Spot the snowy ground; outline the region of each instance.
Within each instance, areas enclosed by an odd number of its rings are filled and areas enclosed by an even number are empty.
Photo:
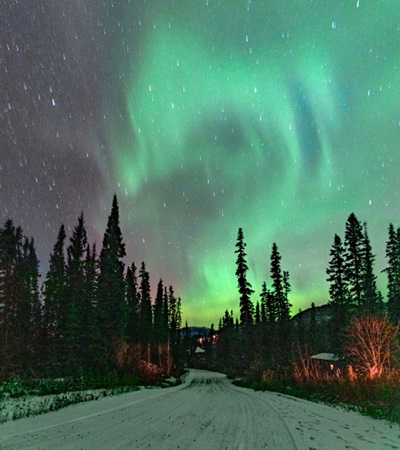
[[[205,371],[192,370],[183,385],[161,390],[144,390],[71,406],[56,412],[0,425],[0,449],[190,449],[201,450],[244,449],[249,450],[266,448],[275,450],[292,449],[304,450],[315,449],[354,449],[367,450],[400,449],[400,426],[362,416],[358,414],[270,392],[258,392],[233,386],[224,375]]]

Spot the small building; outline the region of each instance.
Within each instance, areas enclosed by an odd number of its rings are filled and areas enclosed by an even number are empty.
[[[194,352],[192,362],[193,367],[199,369],[204,369],[206,361],[205,356],[205,350],[198,346]]]
[[[319,354],[312,355],[310,359],[316,360],[321,362],[321,366],[325,368],[326,370],[330,370],[331,372],[335,372],[336,375],[340,375],[341,371],[346,364],[345,359],[333,353],[317,353]]]

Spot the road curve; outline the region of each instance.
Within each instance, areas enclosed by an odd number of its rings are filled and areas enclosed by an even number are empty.
[[[0,449],[8,449],[148,449],[193,449],[197,450],[224,449],[267,449],[282,450],[297,449],[295,442],[282,416],[262,397],[250,390],[238,388],[232,385],[223,374],[197,370],[192,370],[185,384],[177,387],[160,390],[146,390],[73,406],[60,411],[18,421],[0,426]]]

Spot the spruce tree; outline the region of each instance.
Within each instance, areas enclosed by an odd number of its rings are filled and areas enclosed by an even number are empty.
[[[325,270],[328,276],[327,280],[330,284],[329,291],[330,299],[330,303],[336,307],[347,306],[349,298],[348,295],[348,285],[345,274],[345,250],[342,244],[341,238],[335,233],[333,244],[330,253],[331,259],[329,263],[329,267]]]
[[[21,227],[15,227],[11,219],[8,219],[0,231],[0,357],[2,362],[0,370],[5,374],[12,366],[13,374],[27,372],[35,364],[36,369],[40,369],[41,360],[37,359],[40,353],[37,347],[41,343],[40,339],[42,326],[41,308],[38,285],[39,269],[39,262],[37,258],[33,240],[24,236]]]
[[[86,325],[83,309],[85,308],[84,304],[85,290],[85,266],[86,254],[88,242],[83,213],[78,217],[78,223],[74,229],[67,252],[66,281],[66,299],[65,312],[62,325],[63,345],[62,353],[65,357],[64,364],[64,368],[71,374],[77,374],[81,372],[85,363],[83,348],[86,344],[83,340],[83,329]]]
[[[174,291],[172,286],[169,286],[168,300],[169,308],[169,327],[171,334],[171,338],[172,336],[174,341],[175,340],[175,336],[178,329],[177,318],[177,300],[175,296]]]
[[[164,292],[164,288],[162,279],[160,279],[157,287],[157,291],[155,299],[154,310],[154,335],[156,344],[166,343],[167,331],[164,326],[165,323],[164,318],[164,301],[163,296]]]
[[[288,320],[290,317],[290,306],[287,296],[290,289],[289,279],[288,272],[285,276],[285,280],[282,272],[280,263],[281,259],[281,256],[278,250],[276,243],[273,243],[272,247],[271,258],[271,272],[272,284],[274,300],[276,306],[277,314],[277,321],[280,322]]]
[[[25,332],[26,340],[26,354],[24,360],[25,372],[31,370],[32,365],[36,365],[40,374],[43,370],[45,361],[44,354],[44,319],[42,301],[40,297],[39,284],[39,262],[34,244],[34,241],[32,237],[30,240],[26,239],[26,252],[23,253],[26,255],[25,288],[28,301],[27,311],[29,315],[28,322],[29,325]]]
[[[103,244],[100,256],[100,272],[98,280],[98,306],[99,329],[104,342],[104,350],[108,361],[111,366],[115,342],[124,338],[124,334],[126,326],[125,280],[124,279],[124,264],[122,260],[126,253],[121,230],[119,223],[119,208],[116,195],[114,195],[111,210],[103,240]]]
[[[49,267],[44,284],[44,311],[45,333],[45,340],[47,351],[47,365],[49,373],[60,374],[59,357],[61,349],[62,325],[65,317],[66,299],[66,265],[64,249],[66,236],[64,225],[61,225],[53,251],[50,256]]]
[[[150,285],[149,274],[146,269],[145,263],[143,261],[139,273],[139,277],[141,278],[140,287],[140,295],[141,299],[140,306],[140,334],[139,338],[141,343],[149,346],[152,342],[153,332],[152,334],[153,329],[152,306],[151,302]]]
[[[283,271],[283,293],[284,297],[283,310],[283,315],[286,321],[290,318],[290,313],[292,305],[289,301],[289,293],[291,290],[291,286],[289,280],[289,272],[287,271]]]
[[[128,311],[128,317],[126,329],[126,336],[129,343],[133,343],[135,344],[139,343],[139,332],[140,310],[139,311],[140,303],[140,295],[137,280],[136,271],[137,269],[134,263],[132,263],[131,267],[128,267],[125,280],[126,284],[126,299]]]
[[[163,362],[162,359],[163,347],[164,349],[168,338],[168,329],[165,325],[164,314],[164,288],[162,279],[160,279],[157,287],[157,291],[155,299],[154,308],[154,328],[153,332],[154,340],[156,347],[158,358],[160,368]]]
[[[350,303],[357,305],[361,305],[362,301],[363,256],[363,235],[361,223],[359,222],[354,213],[351,213],[347,220],[346,224],[344,245],[345,249],[345,279],[349,288],[349,297]]]
[[[387,296],[388,300],[387,304],[389,317],[396,325],[400,320],[400,229],[396,231],[392,223],[390,223],[388,231],[388,240],[386,246],[386,257],[388,261],[388,266],[383,270],[386,272],[388,280],[387,287],[388,291]]]
[[[245,250],[246,244],[244,241],[244,237],[242,228],[239,228],[236,246],[237,250],[235,252],[237,255],[236,266],[237,264],[236,274],[238,282],[238,286],[240,297],[240,325],[247,327],[253,323],[254,307],[250,299],[251,295],[254,291],[252,290],[251,285],[247,280],[246,274],[248,269],[247,263],[245,258],[246,256]]]
[[[16,293],[18,289],[17,279],[15,275],[17,263],[21,258],[21,240],[17,235],[17,231],[11,219],[8,219],[0,231],[0,325],[1,329],[0,342],[0,348],[2,364],[2,371],[6,372],[10,366],[13,358],[13,348],[15,348],[15,329],[16,313],[18,308]]]
[[[168,290],[166,286],[164,286],[164,290],[163,301],[164,309],[163,318],[164,324],[163,329],[168,331],[167,332],[167,339],[168,341],[170,335],[169,331],[170,315],[171,317],[169,301]]]
[[[367,313],[374,314],[379,313],[382,308],[382,297],[377,288],[376,281],[376,276],[373,271],[373,266],[375,258],[373,254],[368,235],[366,222],[364,223],[363,244],[362,250],[363,250],[362,279],[362,296],[361,301],[364,309]]]
[[[99,366],[98,362],[99,356],[102,351],[101,344],[100,332],[98,327],[99,323],[97,319],[97,295],[98,263],[96,248],[96,243],[92,247],[88,244],[86,250],[86,255],[84,263],[84,282],[82,295],[82,299],[80,303],[80,315],[81,329],[80,327],[81,353],[85,369],[92,372],[98,370]]]
[[[348,284],[346,273],[345,249],[339,236],[335,233],[334,241],[330,253],[331,259],[326,272],[328,276],[327,280],[330,284],[329,291],[330,299],[329,304],[332,305],[332,313],[329,325],[329,336],[331,344],[331,350],[337,354],[344,352],[344,343],[345,335],[351,313],[349,309],[352,303],[350,299]]]

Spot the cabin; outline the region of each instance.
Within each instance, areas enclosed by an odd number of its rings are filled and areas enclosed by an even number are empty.
[[[311,356],[311,359],[320,362],[322,368],[328,372],[334,373],[336,376],[340,376],[343,369],[347,364],[344,357],[339,356],[333,353],[319,353]]]

